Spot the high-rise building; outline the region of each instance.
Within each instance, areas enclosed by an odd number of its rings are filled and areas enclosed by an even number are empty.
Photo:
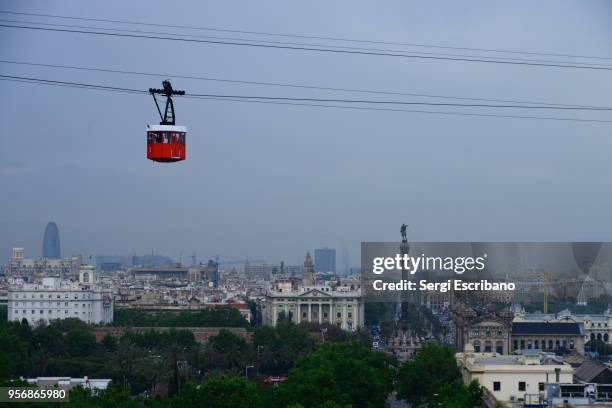
[[[336,250],[328,248],[322,248],[318,249],[315,249],[314,253],[315,257],[314,264],[315,262],[315,270],[318,272],[327,272],[336,273]]]
[[[57,226],[55,222],[49,222],[46,226],[43,239],[42,250],[42,257],[49,259],[61,259],[61,247],[60,242],[59,231]]]

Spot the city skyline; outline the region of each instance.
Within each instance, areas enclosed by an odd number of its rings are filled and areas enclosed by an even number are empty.
[[[0,181],[5,199],[0,206],[0,256],[8,256],[11,246],[40,247],[40,225],[53,218],[61,227],[64,253],[163,253],[178,259],[181,251],[270,259],[300,262],[305,248],[346,246],[351,259],[358,259],[360,242],[397,240],[399,223],[410,223],[409,238],[418,241],[610,241],[612,222],[606,211],[612,204],[608,152],[612,149],[609,124],[597,123],[416,114],[176,99],[177,123],[187,126],[188,160],[171,166],[147,162],[145,125],[160,121],[151,97],[3,81],[2,86],[11,102],[0,114],[9,137],[0,151]],[[140,76],[2,64],[4,74],[97,83],[147,90],[169,77],[175,87],[196,93],[412,100],[416,97],[346,93],[174,78],[178,75],[420,94],[606,106],[612,87],[604,71],[388,58],[178,43],[1,29],[4,60],[164,73],[168,76]],[[398,1],[383,9],[369,2],[338,3],[321,14],[322,3],[261,5],[188,2],[164,15],[164,23],[420,44],[588,55],[609,57],[611,3],[566,1],[494,3],[478,0],[467,5],[441,1],[415,6]],[[71,16],[92,16],[158,23],[165,3],[151,2],[146,10],[139,5],[120,2],[90,3],[74,2],[29,4],[7,0],[4,10]],[[179,63],[158,57],[166,46],[185,58]],[[599,118],[601,114],[567,112],[567,116]],[[421,97],[420,101],[440,101]]]

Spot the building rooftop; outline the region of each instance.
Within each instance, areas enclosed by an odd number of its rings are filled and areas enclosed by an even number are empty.
[[[512,322],[512,335],[577,335],[584,336],[584,332],[583,328],[579,323],[569,322]]]

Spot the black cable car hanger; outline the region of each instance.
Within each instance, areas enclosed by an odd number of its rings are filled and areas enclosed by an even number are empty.
[[[169,80],[162,81],[163,89],[153,88],[149,88],[149,92],[153,97],[159,114],[161,119],[160,125],[175,125],[175,114],[173,102],[172,97],[174,95],[185,95],[185,91],[179,90],[174,90]],[[164,113],[163,115],[156,97],[155,94],[160,94],[166,96],[166,103]]]

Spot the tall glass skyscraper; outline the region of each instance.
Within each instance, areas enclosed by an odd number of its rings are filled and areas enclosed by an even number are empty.
[[[42,257],[50,259],[61,259],[61,247],[60,242],[59,231],[57,226],[55,222],[49,222],[46,227],[43,239],[42,252]]]
[[[328,248],[321,248],[319,249],[315,249],[315,270],[318,272],[327,272],[336,273],[336,250]]]

